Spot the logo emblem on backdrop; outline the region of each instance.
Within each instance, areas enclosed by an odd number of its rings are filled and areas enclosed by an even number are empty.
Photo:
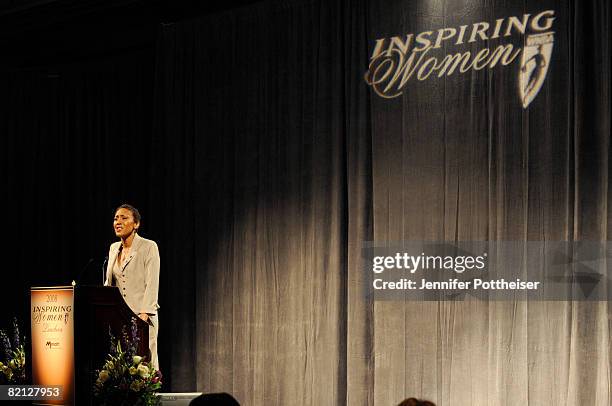
[[[552,51],[554,43],[554,32],[527,36],[526,45],[523,50],[519,78],[519,90],[523,108],[527,107],[537,95],[546,77],[550,63]]]
[[[411,82],[440,79],[448,76],[493,68],[519,64],[516,80],[518,84],[518,100],[523,108],[527,108],[534,100],[543,86],[549,69],[554,43],[554,32],[551,31],[555,18],[555,10],[545,10],[535,14],[528,14],[499,18],[492,22],[485,21],[453,27],[447,27],[376,40],[370,58],[368,69],[364,76],[366,82],[378,96],[389,99],[398,97],[406,91],[407,85]],[[520,36],[522,47],[508,37]],[[479,50],[470,44],[479,42],[483,44]]]

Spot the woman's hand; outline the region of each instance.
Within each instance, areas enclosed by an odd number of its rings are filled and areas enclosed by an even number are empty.
[[[148,322],[149,317],[147,313],[139,313],[139,315],[138,315],[143,321]]]

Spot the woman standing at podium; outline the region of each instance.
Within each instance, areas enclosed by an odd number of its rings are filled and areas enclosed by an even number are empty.
[[[123,204],[116,210],[113,223],[115,235],[121,239],[110,246],[105,285],[110,286],[117,286],[127,305],[143,320],[149,324],[149,347],[151,354],[151,363],[155,369],[159,369],[157,353],[157,340],[159,325],[157,311],[159,307],[158,302],[160,259],[157,244],[153,241],[140,237],[137,233],[140,226],[141,215],[136,208],[127,204]]]

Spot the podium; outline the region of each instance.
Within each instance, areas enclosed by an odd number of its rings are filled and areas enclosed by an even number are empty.
[[[93,403],[93,384],[96,378],[95,371],[101,368],[110,349],[109,327],[115,337],[119,337],[124,325],[129,331],[132,317],[136,318],[139,340],[138,354],[149,356],[148,343],[148,324],[141,319],[126,305],[117,287],[92,286],[77,285],[77,286],[31,287],[32,367],[33,385],[61,385],[63,389],[63,400],[47,400],[33,403],[43,405],[69,405],[88,406]]]

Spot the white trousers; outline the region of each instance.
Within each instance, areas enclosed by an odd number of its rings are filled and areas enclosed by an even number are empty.
[[[151,365],[157,370],[159,370],[159,366],[157,350],[157,341],[159,326],[159,322],[158,315],[149,316],[151,322],[149,325],[149,348],[151,355]]]

